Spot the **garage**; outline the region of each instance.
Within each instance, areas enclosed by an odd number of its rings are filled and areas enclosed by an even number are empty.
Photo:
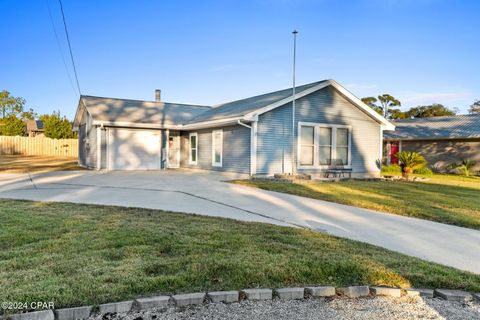
[[[107,137],[107,166],[109,170],[160,170],[161,166],[161,130],[136,129],[128,128],[108,128]]]

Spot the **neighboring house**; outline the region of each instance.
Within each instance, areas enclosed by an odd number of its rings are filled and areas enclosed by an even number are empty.
[[[43,121],[39,120],[27,120],[26,123],[27,133],[29,137],[44,136],[44,131]]]
[[[351,170],[353,176],[379,176],[382,151],[383,130],[393,130],[394,126],[332,79],[296,87],[295,124],[292,118],[292,88],[214,106],[187,105],[157,101],[144,101],[81,96],[74,122],[74,130],[79,131],[79,164],[91,168],[113,170],[155,170],[169,168],[190,168],[247,173],[253,175],[267,175],[292,172],[292,156],[296,158],[297,172],[316,174],[338,165]]]
[[[448,171],[448,167],[453,163],[458,163],[466,159],[476,161],[476,168],[473,170],[480,170],[480,114],[468,114],[470,115],[447,116],[399,120],[394,123],[396,127],[395,131],[384,132],[384,136],[385,144],[384,148],[387,160],[387,164],[398,162],[394,155],[396,152],[405,150],[417,152],[424,156],[428,163],[429,167],[436,171]]]

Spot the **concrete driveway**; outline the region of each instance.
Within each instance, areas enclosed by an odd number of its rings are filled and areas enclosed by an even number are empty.
[[[301,226],[343,237],[366,242],[409,255],[480,274],[480,231],[395,215],[317,200],[241,186],[223,182],[233,178],[241,178],[241,175],[215,173],[202,171],[170,170],[162,172],[99,172],[93,171],[57,172],[26,174],[0,174],[0,197],[46,201],[58,201],[151,208],[231,218],[240,220],[263,222],[287,226]]]

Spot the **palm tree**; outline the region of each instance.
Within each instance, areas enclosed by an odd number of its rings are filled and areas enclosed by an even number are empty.
[[[411,173],[416,169],[424,167],[427,163],[423,156],[415,152],[407,151],[400,152],[396,152],[395,157],[399,160],[402,170],[402,177],[408,180]]]

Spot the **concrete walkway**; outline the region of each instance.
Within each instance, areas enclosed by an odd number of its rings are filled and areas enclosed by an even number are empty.
[[[93,171],[57,172],[26,174],[0,174],[0,198],[8,198],[113,205],[159,209],[230,218],[247,221],[265,222],[281,225],[306,227],[338,236],[366,242],[413,256],[480,274],[480,231],[411,218],[317,200],[257,189],[227,183],[223,181],[243,176],[199,171],[171,170],[164,172],[97,172]]]

